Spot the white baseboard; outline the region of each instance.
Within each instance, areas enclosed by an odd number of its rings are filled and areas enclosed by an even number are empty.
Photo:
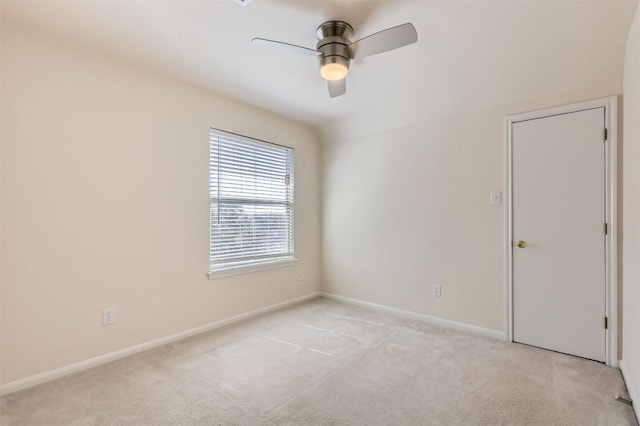
[[[308,300],[312,299],[320,295],[320,293],[312,293],[307,295],[268,306],[228,318],[200,326],[167,336],[85,360],[62,367],[47,371],[22,379],[5,384],[0,386],[0,396],[2,396],[85,370],[89,368],[114,361],[134,354],[196,335],[234,323]]]
[[[391,313],[400,316],[432,324],[462,331],[465,331],[484,336],[501,340],[505,340],[505,335],[504,331],[500,331],[440,318],[414,312],[391,307],[361,300],[328,293],[320,293],[320,296],[338,301]]]
[[[635,392],[639,389],[634,388],[635,384],[628,380],[630,376],[627,374],[625,360],[619,360],[618,365],[619,369],[620,369],[629,395],[629,399],[633,402],[633,407],[636,416],[636,420],[640,422],[640,400],[640,396]]]

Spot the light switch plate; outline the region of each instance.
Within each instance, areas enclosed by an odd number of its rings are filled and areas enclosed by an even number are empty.
[[[501,205],[502,203],[502,192],[491,192],[490,195],[490,205]]]

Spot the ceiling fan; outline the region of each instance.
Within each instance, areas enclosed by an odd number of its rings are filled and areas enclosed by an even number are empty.
[[[328,83],[330,97],[336,97],[346,93],[346,79],[351,59],[374,55],[399,48],[417,42],[417,33],[415,28],[412,24],[408,23],[383,30],[370,35],[354,42],[349,41],[354,31],[352,26],[343,21],[327,21],[320,25],[315,32],[318,40],[315,50],[293,44],[260,38],[251,39],[253,44],[267,46],[317,57],[319,61],[321,75]]]

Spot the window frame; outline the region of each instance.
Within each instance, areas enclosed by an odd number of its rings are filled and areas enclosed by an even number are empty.
[[[294,265],[297,261],[295,254],[295,187],[294,183],[295,173],[295,148],[214,128],[209,128],[209,219],[210,227],[209,250],[209,264],[208,275],[210,279],[245,273]],[[220,215],[214,215],[214,207],[220,211],[220,205],[241,205],[284,206],[286,221],[284,242],[288,250],[283,252],[257,256],[245,256],[247,260],[242,260],[242,256],[230,261],[216,263],[214,252],[214,238],[215,234],[214,219]],[[225,200],[220,191],[220,138],[226,139],[228,144],[239,143],[259,148],[269,148],[273,150],[268,156],[275,154],[282,155],[287,166],[286,172],[289,176],[290,183],[285,184],[286,199],[269,201],[258,197],[248,198],[244,195],[240,198],[229,197]],[[214,191],[212,185],[214,178],[217,183],[217,187]],[[233,165],[225,171],[232,173]],[[218,140],[218,146],[214,148],[213,143]],[[241,160],[250,162],[249,156]],[[214,151],[218,156],[214,162]],[[215,191],[217,198],[213,197]],[[291,188],[287,188],[290,184]]]

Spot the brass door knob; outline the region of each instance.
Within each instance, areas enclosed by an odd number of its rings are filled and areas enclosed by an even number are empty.
[[[520,248],[525,248],[527,244],[525,241],[518,241],[516,244],[517,247]]]

